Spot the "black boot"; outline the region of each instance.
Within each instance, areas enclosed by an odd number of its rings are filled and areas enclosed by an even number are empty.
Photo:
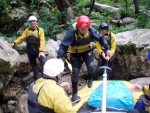
[[[88,82],[88,88],[91,88],[92,86],[92,84],[93,80],[91,79],[89,79]]]
[[[77,103],[80,102],[80,98],[77,94],[77,88],[78,90],[77,84],[79,83],[75,82],[72,82],[72,89],[73,91],[71,100],[73,103]]]
[[[39,77],[39,72],[38,67],[33,67],[34,80],[37,80]]]
[[[80,98],[77,94],[77,93],[73,94],[72,95],[71,101],[74,103],[76,103],[80,102],[81,99]]]
[[[41,73],[43,77],[43,68],[46,61],[46,57],[40,56],[39,59],[41,66]]]

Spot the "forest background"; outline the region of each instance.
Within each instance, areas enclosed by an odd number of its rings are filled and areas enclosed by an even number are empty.
[[[11,42],[17,38],[17,37],[21,34],[17,32],[21,29],[25,29],[28,25],[28,23],[27,19],[31,14],[35,14],[38,18],[38,25],[44,29],[45,33],[46,39],[51,38],[51,39],[55,39],[57,34],[67,31],[71,25],[71,24],[75,22],[77,17],[81,15],[87,15],[91,18],[92,26],[98,30],[101,23],[106,22],[110,25],[110,30],[115,33],[117,33],[134,29],[139,28],[150,28],[150,4],[149,0],[0,0],[0,27],[1,25],[0,32],[0,36],[4,37],[8,42]],[[135,22],[131,24],[125,24],[121,23],[113,24],[110,21],[116,17],[111,15],[116,15],[113,13],[108,9],[102,10],[98,10],[93,7],[95,3],[105,4],[111,6],[111,7],[120,8],[119,13],[120,13],[120,17],[118,17],[114,19],[120,20],[123,18],[127,17],[131,17],[136,19],[136,22]],[[11,20],[10,15],[10,14],[14,8],[18,8],[22,9],[25,8],[26,13],[22,12],[20,12],[21,18],[19,19],[16,17]],[[117,15],[118,11],[116,14]]]

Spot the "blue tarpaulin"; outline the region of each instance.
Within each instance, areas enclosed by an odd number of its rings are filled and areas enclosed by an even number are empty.
[[[126,84],[122,81],[111,81],[107,82],[107,89],[106,102],[106,106],[109,108],[113,108],[117,109],[128,110],[134,108],[134,100],[133,93],[129,91],[129,90]],[[104,84],[100,84],[90,95],[90,99],[88,101],[88,105],[95,108],[99,108],[102,107],[102,85]]]

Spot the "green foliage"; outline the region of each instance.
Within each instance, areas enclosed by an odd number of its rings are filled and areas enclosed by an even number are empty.
[[[87,7],[88,8],[89,8],[91,1],[92,0],[82,0],[82,3],[81,0],[79,0],[76,2],[76,6],[75,4],[74,8],[76,11],[77,15],[87,15],[88,13]]]
[[[147,14],[146,12],[140,12],[142,13],[138,16],[138,20],[137,27],[142,28],[150,28],[150,18]]]
[[[44,30],[46,37],[48,37],[52,39],[55,39],[56,35],[57,34],[63,31],[65,29],[63,28],[59,28],[58,25],[60,22],[60,18],[63,14],[64,16],[65,10],[64,12],[62,11],[61,13],[57,13],[59,12],[54,8],[55,9],[51,10],[50,9],[45,7],[41,7],[40,11],[39,12],[40,16],[40,20],[38,22],[40,23],[38,23],[40,27],[44,28]]]
[[[91,0],[82,0],[82,3],[81,0],[78,0],[77,4],[76,2],[76,7],[80,8],[79,9],[84,7],[89,6],[89,5],[91,2]]]
[[[117,4],[112,1],[114,0],[97,0],[98,3],[107,4],[112,5]]]
[[[136,28],[136,24],[132,23],[134,24],[124,25],[120,26],[119,28],[115,25],[110,25],[110,29],[113,33],[117,33],[131,30]]]
[[[3,37],[7,42],[11,43],[12,41],[13,40],[17,38],[15,37],[11,37],[10,39],[10,37],[5,35],[1,33],[0,32],[0,37]]]
[[[35,10],[36,9],[38,9],[38,5],[37,0],[32,0],[32,1],[29,6],[29,11],[31,11],[31,12]]]
[[[11,10],[11,6],[9,5],[9,1],[7,0],[0,0],[0,14],[8,14]]]
[[[145,7],[147,8],[145,9],[150,9],[150,1],[148,0],[139,0],[141,4]]]
[[[150,14],[149,10],[150,8],[150,4],[149,0],[139,0],[140,6],[140,10],[141,10],[139,14],[134,16],[138,19],[138,23],[137,21],[136,25],[139,29],[140,28],[150,28]]]
[[[50,18],[51,14],[51,12],[49,8],[45,7],[41,7],[39,12],[40,16],[41,19],[44,20],[46,19],[47,20]]]
[[[148,13],[148,9],[150,8],[150,4],[149,0],[138,0],[140,5],[140,14],[136,15],[134,13],[133,0],[118,0],[118,2],[113,2],[116,0],[96,0],[96,2],[104,4],[107,4],[111,6],[115,6],[117,5],[122,9],[121,12],[122,13],[123,17],[128,16],[138,19],[138,22],[133,24],[127,25],[123,25],[119,27],[108,22],[113,18],[111,17],[117,17],[117,16],[120,12],[113,12],[109,10],[111,9],[106,9],[102,11],[100,11],[93,9],[93,10],[90,17],[92,22],[92,26],[97,29],[98,29],[100,24],[104,22],[105,22],[109,23],[110,27],[111,31],[115,33],[122,32],[122,31],[131,30],[131,29],[144,27],[145,28],[150,28],[150,18],[147,13]],[[55,0],[31,0],[31,2],[32,3],[28,4],[28,10],[29,14],[33,12],[39,13],[37,14],[39,15],[38,22],[39,26],[43,28],[45,32],[45,36],[50,38],[55,39],[55,35],[62,32],[66,32],[71,25],[71,23],[64,26],[65,27],[60,27],[61,22],[60,18],[62,17],[67,18],[66,12],[65,10],[60,12],[59,12],[55,3]],[[74,3],[73,9],[75,13],[75,16],[83,15],[87,15],[89,12],[89,11],[91,0],[76,0],[76,3]],[[9,4],[9,0],[0,0],[0,14],[6,14],[10,12],[12,7]],[[10,42],[11,42],[12,38],[14,39],[15,37],[8,38],[9,34],[8,36],[3,37]],[[27,22],[23,25],[27,26]],[[73,22],[75,21],[77,20],[73,20]],[[12,34],[9,36],[13,36]],[[3,35],[4,34],[0,34],[1,35]]]

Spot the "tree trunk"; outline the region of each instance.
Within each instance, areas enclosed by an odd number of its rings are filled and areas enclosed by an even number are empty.
[[[90,17],[92,11],[94,7],[95,0],[91,0],[91,3],[89,12],[88,16]]]
[[[61,23],[66,24],[68,19],[69,20],[70,20],[74,18],[74,15],[70,4],[68,0],[55,0],[56,3],[59,10],[61,14]]]
[[[133,0],[133,1],[135,8],[135,14],[138,14],[140,12],[139,9],[140,11],[139,7],[138,0]]]

